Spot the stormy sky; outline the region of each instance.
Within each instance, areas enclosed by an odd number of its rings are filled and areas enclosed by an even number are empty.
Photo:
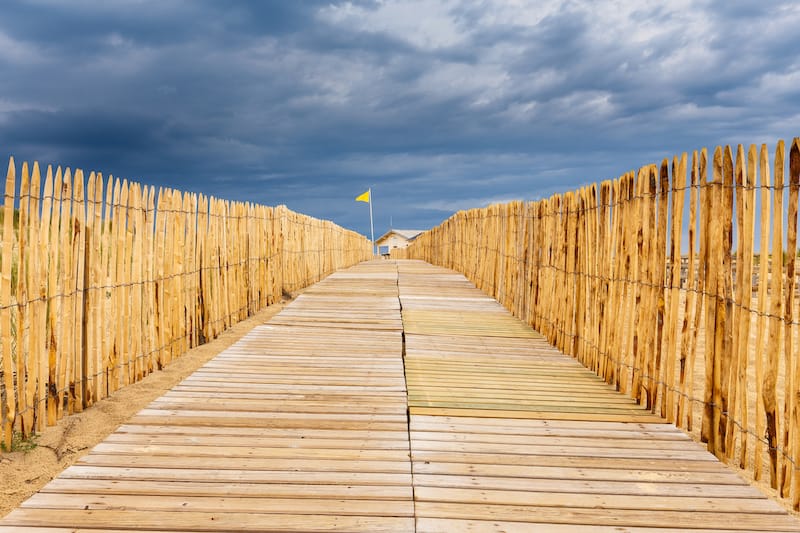
[[[457,210],[512,199],[535,199],[604,179],[681,152],[722,143],[762,143],[800,134],[800,3],[763,0],[661,1],[388,0],[351,2],[299,0],[224,1],[178,0],[32,0],[3,2],[0,12],[0,156],[100,171],[141,182],[291,208],[369,234],[368,206],[353,199],[373,187],[376,237],[389,228],[424,229],[437,224]]]

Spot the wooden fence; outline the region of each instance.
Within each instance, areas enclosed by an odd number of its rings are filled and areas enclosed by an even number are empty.
[[[91,173],[87,181],[82,172],[48,168],[43,183],[38,165],[22,164],[19,180],[13,158],[8,167],[2,223],[2,256],[0,260],[0,436],[4,449],[10,449],[13,435],[25,437],[68,414],[83,410],[121,387],[137,381],[193,347],[212,339],[225,329],[281,298],[282,294],[311,284],[334,271],[371,257],[371,245],[365,237],[341,227],[278,207],[226,201],[211,197],[169,189],[158,189]]]
[[[766,147],[716,147],[709,162],[706,149],[647,166],[619,178],[535,202],[517,202],[458,212],[442,224],[418,237],[408,250],[394,252],[395,257],[418,258],[462,272],[477,285],[545,335],[555,346],[574,356],[613,385],[690,432],[720,458],[750,472],[757,479],[766,478],[797,509],[800,505],[800,388],[798,292],[796,286],[798,202],[800,183],[800,140],[794,139],[789,152],[788,177],[784,142],[778,143],[771,158]]]

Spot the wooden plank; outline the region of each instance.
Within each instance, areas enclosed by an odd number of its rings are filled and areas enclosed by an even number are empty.
[[[363,531],[388,532],[413,531],[413,518],[388,517],[339,516],[333,521],[330,515],[318,514],[254,513],[202,512],[176,511],[98,510],[93,511],[54,509],[18,509],[9,514],[5,520],[8,525],[18,527],[59,527],[66,523],[73,524],[73,528],[110,528],[150,530],[162,528],[168,523],[171,530],[206,531],[251,531],[256,532],[271,531],[275,532],[304,531]]]
[[[771,531],[800,530],[796,520],[788,515],[770,515],[768,521],[763,514],[742,512],[721,514],[716,512],[678,511],[623,509],[604,510],[600,509],[586,509],[575,507],[547,507],[539,506],[472,504],[429,502],[417,501],[414,506],[418,517],[455,518],[481,520],[518,520],[530,517],[537,522],[544,523],[646,527],[652,525],[654,520],[681,528],[693,528],[700,523],[707,528],[725,528],[749,531],[756,529]]]
[[[127,462],[140,455],[147,455],[154,458],[163,456],[170,457],[191,458],[223,457],[223,464],[228,458],[233,465],[235,459],[258,460],[262,459],[302,457],[308,459],[374,461],[401,461],[408,456],[408,449],[377,449],[326,447],[319,448],[287,446],[283,441],[280,446],[272,447],[261,446],[255,449],[243,446],[229,446],[225,441],[221,441],[215,446],[207,446],[168,444],[138,444],[100,443],[93,450],[93,455],[119,456],[119,462]],[[104,457],[109,463],[114,461],[114,457]]]
[[[248,497],[294,498],[299,500],[324,498],[339,499],[385,501],[412,501],[412,485],[359,485],[345,482],[321,484],[308,483],[272,483],[193,481],[162,481],[127,479],[96,479],[64,478],[58,477],[42,489],[41,493],[76,494],[105,494],[150,496],[154,495],[228,497]]]
[[[453,454],[449,457],[445,456],[440,460],[462,462],[466,459],[485,462],[489,459],[516,463],[525,462],[532,464],[546,463],[548,457],[559,456],[556,462],[562,459],[574,463],[602,465],[603,461],[598,459],[628,459],[633,463],[655,469],[671,469],[716,471],[720,469],[714,464],[702,464],[711,460],[706,451],[691,443],[684,441],[654,441],[649,445],[643,443],[639,446],[631,446],[631,439],[619,439],[606,443],[600,443],[600,439],[591,439],[547,437],[529,444],[526,436],[504,435],[493,435],[471,436],[454,439],[438,436],[412,440],[415,455],[437,456],[449,450]],[[683,459],[686,463],[672,464],[665,462],[671,459]],[[509,444],[498,444],[504,437],[508,438]],[[589,458],[585,462],[576,458]],[[480,460],[477,455],[486,456]],[[598,443],[595,447],[591,443]]]
[[[438,474],[414,473],[415,487],[429,487],[528,492],[564,493],[576,495],[594,494],[640,495],[672,497],[721,498],[735,500],[740,498],[751,499],[763,496],[746,484],[723,484],[717,483],[656,481],[652,480],[645,482],[635,479],[556,479],[552,478],[495,476],[472,474]]]
[[[428,398],[416,400],[409,400],[409,407],[479,410],[520,411],[535,413],[547,413],[560,414],[573,413],[587,415],[592,415],[599,419],[606,415],[614,416],[627,415],[633,417],[640,416],[646,412],[638,408],[628,408],[624,406],[617,406],[599,407],[595,404],[583,404],[558,402],[534,401],[525,402],[519,401],[513,403],[499,399],[492,400],[487,398],[483,400],[452,398],[448,400]]]
[[[481,418],[472,418],[465,415],[448,417],[426,416],[415,416],[410,421],[410,427],[413,432],[422,430],[485,433],[503,433],[510,432],[521,435],[534,434],[543,430],[556,430],[571,429],[617,431],[643,431],[661,434],[677,434],[675,428],[660,419],[650,423],[635,423],[598,421],[590,423],[579,421],[508,420],[500,418],[491,419]]]
[[[692,439],[682,432],[666,432],[638,430],[635,425],[627,424],[630,428],[616,430],[603,428],[584,422],[576,422],[574,427],[551,427],[550,421],[542,421],[548,424],[540,428],[529,428],[519,429],[513,425],[518,420],[507,420],[511,425],[503,427],[482,426],[479,422],[471,426],[462,425],[448,429],[445,425],[429,425],[410,430],[412,438],[420,440],[436,440],[482,442],[534,442],[538,440],[567,438],[572,439],[591,439],[597,445],[601,446],[605,443],[619,442],[635,446],[639,443],[644,447],[653,445],[650,441],[667,442],[686,442]],[[122,434],[114,438],[124,438]]]
[[[129,532],[129,529],[95,528],[88,529],[82,528],[64,528],[55,526],[51,527],[41,527],[29,526],[24,528],[25,533],[122,533]],[[4,526],[0,525],[0,532],[19,532],[20,528],[16,526]],[[149,529],[147,533],[173,533],[175,530],[153,529]]]
[[[378,441],[408,441],[407,427],[392,431],[372,430],[359,430],[351,429],[343,432],[335,428],[331,429],[317,428],[304,428],[301,432],[293,428],[271,428],[265,429],[257,427],[235,427],[231,428],[208,426],[135,425],[129,424],[122,424],[113,435],[114,439],[123,439],[127,438],[136,439],[143,438],[147,439],[162,436],[166,438],[181,438],[198,439],[197,442],[202,443],[202,438],[223,438],[234,437],[248,440],[262,438],[317,439],[334,439],[345,438],[356,439],[367,442]]]
[[[409,407],[409,413],[413,415],[462,416],[496,418],[529,419],[558,420],[607,421],[642,423],[658,422],[660,418],[645,411],[641,415],[629,414],[618,414],[587,412],[565,412],[486,409],[431,407]]]
[[[421,533],[495,533],[499,531],[511,533],[533,531],[548,533],[618,533],[622,531],[629,533],[683,533],[687,530],[683,528],[657,527],[633,527],[625,526],[623,530],[618,526],[587,525],[569,524],[558,524],[528,521],[482,520],[430,518],[419,518],[416,522],[416,532]],[[734,529],[718,529],[692,528],[692,533],[734,533]],[[762,532],[766,530],[753,529],[752,532]]]
[[[467,448],[449,452],[442,446],[430,451],[431,446],[424,447],[413,442],[412,458],[416,461],[489,465],[512,465],[578,468],[618,469],[622,471],[632,469],[647,471],[672,472],[706,472],[716,474],[726,474],[725,470],[720,469],[718,464],[697,453],[679,457],[677,453],[645,453],[641,451],[627,455],[609,449],[599,450],[594,454],[587,450],[574,450],[566,449],[560,454],[556,449],[534,450],[527,451],[521,450],[517,453],[484,451]],[[740,482],[734,478],[729,478],[730,482]]]
[[[547,435],[541,436],[482,433],[471,433],[467,434],[438,432],[411,432],[411,440],[420,449],[440,449],[445,446],[453,446],[452,450],[457,451],[460,445],[474,446],[478,445],[487,446],[487,451],[503,452],[506,447],[519,446],[521,453],[533,454],[537,446],[561,448],[562,447],[584,447],[594,449],[615,448],[655,450],[696,450],[706,453],[705,461],[710,459],[702,446],[684,438],[672,439],[618,438],[609,433],[601,434],[595,437],[561,436]],[[426,446],[436,446],[430,448]]]
[[[356,448],[362,451],[381,450],[399,450],[406,454],[408,453],[408,444],[399,438],[391,440],[345,438],[307,438],[302,435],[254,438],[237,436],[233,437],[189,435],[136,435],[114,434],[105,440],[103,446],[116,445],[134,446],[147,452],[167,454],[174,451],[175,446],[191,447],[189,455],[219,454],[214,448],[219,446],[230,449],[233,455],[264,455],[260,449],[292,449],[298,454],[307,449],[352,450]]]
[[[598,402],[606,402],[606,406],[618,408],[639,408],[630,399],[622,397],[609,400],[605,395],[596,393],[577,393],[571,396],[563,389],[548,389],[544,388],[513,390],[504,390],[499,387],[495,388],[481,389],[473,392],[464,387],[457,389],[450,389],[446,387],[432,388],[421,394],[409,395],[409,401],[413,402],[429,400],[436,401],[453,401],[457,398],[461,401],[485,401],[498,400],[502,402],[516,401],[517,403],[526,405],[530,404],[559,406],[565,403],[583,407],[596,406]],[[461,400],[459,392],[464,395],[469,400]]]
[[[123,508],[127,511],[174,511],[178,509],[183,512],[290,514],[302,514],[311,507],[319,515],[334,515],[338,518],[345,516],[380,516],[409,517],[413,516],[413,502],[409,500],[399,501],[391,500],[375,501],[364,499],[316,498],[310,496],[299,498],[261,497],[253,495],[246,498],[218,496],[176,496],[160,494],[155,491],[148,495],[84,494],[39,493],[33,496],[22,505],[21,509],[45,510],[49,509],[98,511],[103,510],[116,510]]]
[[[593,468],[574,468],[570,466],[544,466],[494,462],[482,463],[471,463],[470,458],[465,457],[463,462],[439,462],[413,461],[413,475],[422,474],[453,475],[464,476],[469,475],[493,477],[515,477],[519,478],[591,480],[596,481],[635,481],[646,484],[656,482],[745,485],[745,483],[729,472],[702,472],[678,470],[627,470],[624,463],[619,470],[597,466]]]
[[[431,502],[530,506],[553,507],[567,507],[612,510],[645,509],[655,511],[704,512],[721,513],[763,513],[765,520],[769,520],[769,515],[781,515],[785,512],[777,503],[765,498],[720,498],[712,499],[701,497],[652,495],[589,494],[562,492],[548,492],[454,488],[446,488],[419,486],[414,489],[417,502]]]
[[[411,474],[404,472],[381,472],[359,471],[356,467],[350,470],[318,471],[301,469],[297,470],[288,469],[282,470],[248,470],[204,468],[171,468],[161,467],[155,468],[120,466],[106,466],[74,465],[63,472],[60,477],[66,479],[89,479],[159,481],[169,482],[173,481],[229,483],[236,482],[259,484],[287,483],[292,484],[342,484],[392,486],[411,486]]]

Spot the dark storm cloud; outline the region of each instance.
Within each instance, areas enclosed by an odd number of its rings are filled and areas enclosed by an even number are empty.
[[[377,231],[382,234],[392,216],[395,227],[429,227],[457,209],[516,198],[534,199],[618,174],[675,153],[721,142],[773,142],[777,137],[797,135],[800,63],[797,59],[799,10],[792,2],[618,2],[546,1],[525,3],[425,0],[341,2],[122,0],[116,2],[32,0],[6,3],[0,19],[0,148],[16,157],[93,169],[158,185],[168,185],[235,199],[281,204],[367,232],[367,211],[352,199],[371,185],[374,189]]]
[[[10,113],[9,119],[16,126],[9,130],[7,140],[10,144],[33,145],[56,145],[68,149],[89,147],[100,150],[116,150],[122,152],[130,150],[153,150],[157,148],[160,121],[155,117],[147,117],[139,115],[126,115],[125,112],[111,113],[87,109],[82,111],[74,110],[63,112],[22,111]]]

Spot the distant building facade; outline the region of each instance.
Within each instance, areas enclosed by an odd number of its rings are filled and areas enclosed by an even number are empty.
[[[376,240],[376,245],[381,254],[388,254],[392,249],[405,248],[425,230],[408,230],[390,229],[389,231]]]

